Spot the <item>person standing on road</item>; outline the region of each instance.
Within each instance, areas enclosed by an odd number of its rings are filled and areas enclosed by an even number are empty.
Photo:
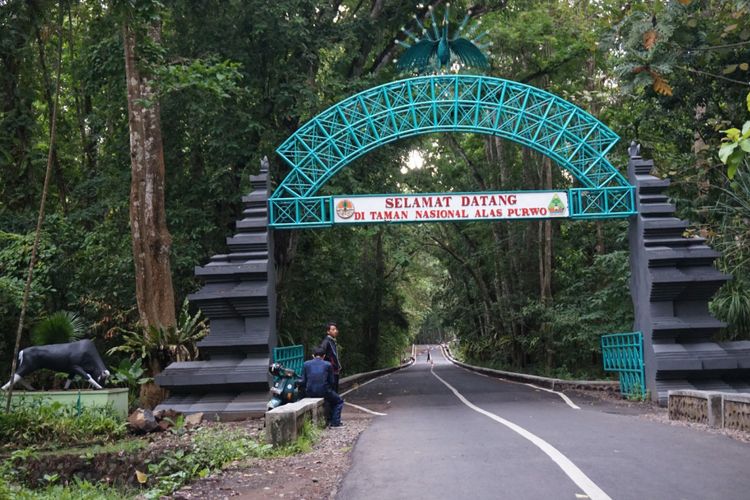
[[[339,392],[339,380],[341,369],[341,364],[338,356],[337,347],[337,339],[339,332],[336,323],[332,322],[326,323],[326,336],[321,343],[320,346],[324,351],[324,360],[328,361],[332,366],[334,379],[332,387],[333,391],[337,393]]]
[[[306,397],[320,397],[324,398],[331,408],[331,414],[329,423],[331,427],[341,427],[341,412],[343,407],[344,401],[333,388],[334,377],[332,364],[322,358],[325,352],[321,347],[316,347],[313,352],[313,359],[309,360],[304,363],[302,377],[298,384],[304,388]]]

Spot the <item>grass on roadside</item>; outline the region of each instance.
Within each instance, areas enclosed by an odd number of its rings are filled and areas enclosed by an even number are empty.
[[[0,498],[5,498],[19,500],[124,500],[133,498],[137,492],[114,488],[108,485],[100,484],[93,484],[89,482],[76,479],[69,485],[61,485],[51,484],[47,487],[36,489],[30,489],[19,485],[8,483],[0,478]],[[59,478],[51,477],[49,483],[57,482]]]
[[[242,429],[223,426],[203,427],[191,432],[192,436],[191,444],[186,448],[169,449],[156,460],[152,460],[135,472],[137,481],[140,485],[139,489],[117,488],[103,484],[94,484],[76,478],[68,484],[61,484],[62,479],[55,474],[44,477],[48,484],[44,487],[33,489],[11,482],[26,461],[41,454],[32,447],[17,450],[0,465],[0,498],[10,498],[44,500],[112,499],[119,500],[140,495],[148,499],[155,499],[172,493],[189,482],[215,473],[227,467],[230,463],[250,458],[275,458],[309,452],[320,434],[320,430],[308,420],[304,424],[297,440],[289,445],[277,447],[259,442]],[[99,453],[122,451],[126,453],[135,453],[147,446],[141,438],[107,445],[68,450],[67,452],[93,459]],[[45,452],[44,454],[63,454],[62,450],[58,452]]]
[[[203,429],[193,437],[193,449],[189,451],[177,450],[165,457],[157,463],[149,464],[145,475],[138,478],[144,480],[144,486],[148,485],[151,477],[154,484],[144,493],[145,498],[158,498],[173,492],[192,480],[205,477],[222,469],[232,462],[249,458],[273,458],[309,452],[319,436],[319,429],[308,420],[304,424],[299,436],[295,442],[285,446],[275,448],[271,445],[261,443],[253,439],[242,430],[216,427]]]
[[[271,454],[275,457],[291,456],[297,454],[308,453],[314,444],[318,440],[321,431],[320,427],[316,426],[310,419],[306,419],[303,423],[303,426],[296,440],[288,445],[282,446],[272,450]]]

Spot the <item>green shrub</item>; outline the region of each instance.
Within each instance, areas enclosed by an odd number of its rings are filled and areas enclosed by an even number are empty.
[[[131,360],[125,357],[117,367],[112,369],[113,381],[115,384],[127,386],[128,390],[128,407],[130,411],[134,410],[138,405],[139,392],[141,385],[151,382],[154,379],[145,376],[145,371],[142,365],[142,359]]]
[[[125,422],[109,408],[83,407],[79,411],[76,407],[56,402],[47,402],[38,401],[25,405],[14,405],[10,413],[0,413],[0,446],[24,447],[33,445],[38,447],[67,445],[85,442],[113,440],[124,436],[126,431]]]
[[[288,445],[278,448],[273,451],[273,456],[288,456],[296,454],[305,453],[311,451],[313,445],[317,440],[320,434],[320,428],[313,424],[313,423],[308,417],[304,422],[296,440]]]
[[[120,491],[107,485],[99,484],[94,484],[75,478],[73,483],[64,486],[53,484],[41,489],[29,489],[21,486],[5,483],[0,478],[0,498],[9,498],[20,500],[116,500],[132,498],[127,492]],[[55,483],[59,478],[52,476],[49,478],[50,483]]]
[[[220,470],[232,461],[248,457],[263,457],[271,454],[271,445],[262,444],[254,440],[243,431],[239,429],[213,428],[202,428],[195,433],[190,449],[169,450],[159,462],[150,463],[146,472],[142,471],[138,479],[151,488],[145,492],[145,498],[158,498],[171,493],[192,479],[204,477],[215,471]]]

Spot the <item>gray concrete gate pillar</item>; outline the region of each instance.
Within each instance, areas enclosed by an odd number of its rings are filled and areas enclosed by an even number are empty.
[[[646,385],[653,399],[666,406],[669,390],[697,389],[730,392],[750,392],[750,342],[714,342],[713,337],[725,324],[713,317],[708,308],[708,303],[719,288],[731,277],[717,270],[713,262],[721,255],[710,248],[703,237],[685,235],[690,223],[675,217],[675,207],[664,193],[670,184],[669,179],[660,179],[652,175],[653,161],[641,159],[639,145],[633,143],[629,149],[628,180],[636,187],[636,206],[638,214],[630,219],[629,234],[631,280],[630,284],[635,316],[634,330],[643,332]]]

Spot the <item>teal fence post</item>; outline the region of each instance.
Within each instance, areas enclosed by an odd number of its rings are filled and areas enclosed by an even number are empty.
[[[286,368],[294,370],[299,375],[301,375],[304,361],[304,347],[301,345],[293,345],[295,346],[281,347],[277,347],[273,349],[273,362],[282,364]]]
[[[643,350],[643,337],[641,331],[637,332],[602,335],[601,342],[604,370],[617,372],[619,377],[621,393],[625,396],[638,396],[642,398],[646,396]]]

